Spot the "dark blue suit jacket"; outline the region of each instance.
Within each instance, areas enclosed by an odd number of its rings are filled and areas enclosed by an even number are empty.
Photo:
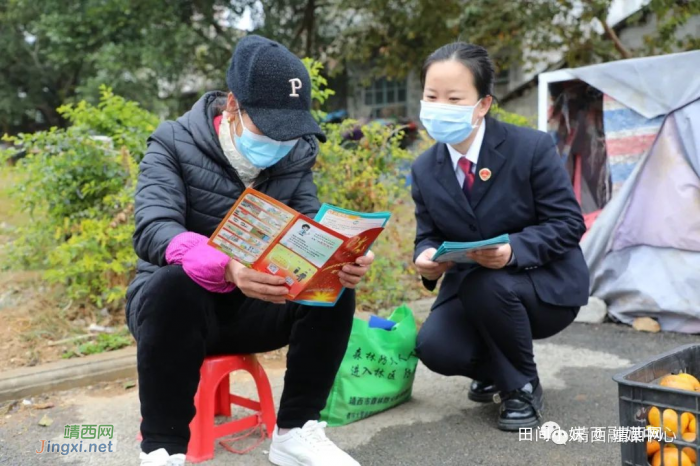
[[[586,305],[588,299],[589,273],[579,245],[586,228],[567,173],[551,137],[545,133],[500,122],[492,118],[487,118],[484,138],[477,165],[477,175],[471,192],[471,203],[467,200],[457,180],[447,146],[442,143],[435,144],[415,161],[412,168],[412,195],[416,205],[417,232],[415,243],[415,258],[427,248],[438,248],[443,241],[477,241],[508,233],[516,263],[510,267],[515,271],[529,274],[539,299],[549,304],[571,307]],[[457,295],[460,284],[475,266],[458,265],[446,273],[435,307]],[[478,175],[482,168],[491,169],[492,176],[483,182]],[[434,289],[436,282],[424,281],[427,288]]]

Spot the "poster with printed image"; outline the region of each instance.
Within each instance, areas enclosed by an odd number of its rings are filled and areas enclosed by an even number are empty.
[[[332,306],[344,292],[338,274],[344,265],[355,263],[357,258],[367,253],[371,245],[380,234],[389,218],[389,213],[363,214],[324,204],[315,220],[310,219],[272,198],[248,187],[233,206],[209,240],[209,245],[225,253],[239,262],[258,271],[283,277],[289,292],[286,298],[291,301],[318,306]]]

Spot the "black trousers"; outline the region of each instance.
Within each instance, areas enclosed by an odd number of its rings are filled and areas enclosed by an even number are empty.
[[[481,268],[469,274],[460,287],[459,297],[443,303],[435,308],[422,327],[417,338],[417,352],[422,362],[432,371],[445,375],[459,375],[482,381],[493,381],[501,391],[510,391],[519,388],[538,377],[533,352],[533,339],[543,339],[558,333],[572,323],[580,308],[560,307],[541,302],[527,273],[506,268],[498,270]]]
[[[278,414],[278,426],[285,428],[301,427],[307,420],[317,420],[325,404],[348,343],[355,307],[355,292],[347,289],[334,308],[304,306],[291,303],[278,305],[248,298],[238,291],[226,294],[209,293],[191,280],[179,265],[160,268],[129,303],[127,314],[129,327],[137,342],[137,362],[142,421],[142,450],[147,453],[163,447],[171,454],[185,453],[190,436],[189,425],[195,413],[194,398],[199,381],[200,367],[206,355],[255,353],[271,351],[289,345],[285,383]]]

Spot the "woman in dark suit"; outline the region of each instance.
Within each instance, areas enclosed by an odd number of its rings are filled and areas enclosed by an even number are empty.
[[[436,302],[418,337],[417,350],[422,363],[439,374],[465,376],[473,379],[468,397],[477,402],[501,401],[498,428],[509,431],[537,425],[542,415],[543,395],[533,354],[533,339],[547,338],[561,331],[574,321],[580,307],[587,303],[589,284],[588,270],[579,245],[585,226],[567,174],[550,136],[544,133],[503,123],[487,116],[492,102],[494,68],[486,50],[477,46],[459,42],[443,46],[428,57],[422,71],[423,97],[421,104],[421,120],[429,133],[437,142],[417,159],[412,168],[412,195],[416,205],[417,228],[414,261],[426,287],[433,291],[439,278],[444,276]],[[431,260],[443,241],[477,241],[508,233],[510,242],[497,248],[468,254],[477,264],[441,264]]]

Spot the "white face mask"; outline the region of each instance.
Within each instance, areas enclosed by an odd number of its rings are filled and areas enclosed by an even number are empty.
[[[261,171],[261,169],[254,166],[237,148],[234,142],[231,126],[228,119],[232,116],[228,112],[224,111],[222,120],[219,129],[219,140],[224,154],[231,165],[236,171],[245,185],[249,185],[257,178]]]

